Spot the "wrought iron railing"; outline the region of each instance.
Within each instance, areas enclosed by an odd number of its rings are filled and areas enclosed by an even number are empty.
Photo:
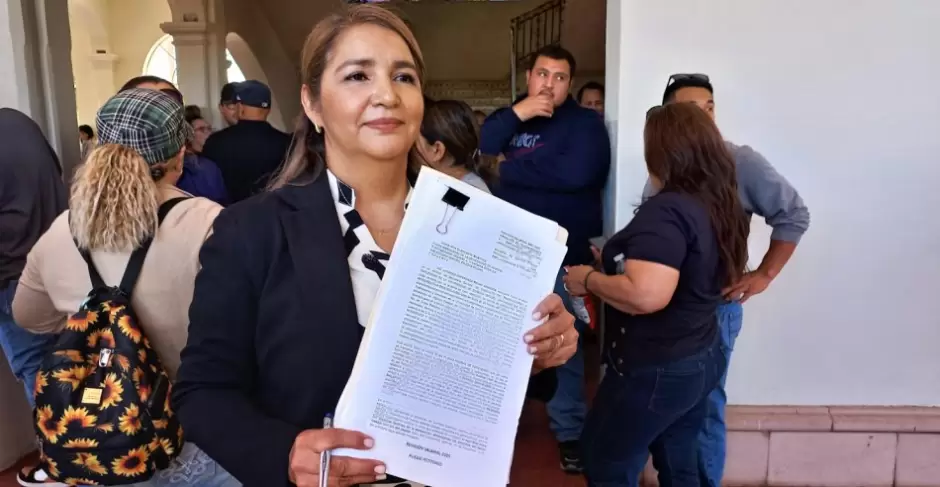
[[[563,19],[565,0],[551,0],[512,19],[510,28],[511,50],[510,82],[511,95],[514,102],[516,98],[517,86],[517,79],[519,72],[529,66],[535,53],[541,48],[561,42]]]

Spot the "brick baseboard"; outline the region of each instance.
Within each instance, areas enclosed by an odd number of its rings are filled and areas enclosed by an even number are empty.
[[[724,486],[762,486],[873,487],[880,486],[907,487],[940,487],[940,408],[912,407],[834,407],[729,406],[728,411],[728,450]],[[656,485],[655,472],[649,464],[644,476],[644,485]]]

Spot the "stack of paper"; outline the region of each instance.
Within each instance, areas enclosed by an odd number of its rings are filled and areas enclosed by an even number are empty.
[[[556,223],[527,212],[467,184],[425,167],[418,178],[350,379],[337,406],[334,426],[360,431],[375,438],[375,448],[369,451],[338,450],[333,454],[384,460],[390,474],[437,487],[504,487],[508,482],[515,438],[533,360],[523,340],[524,333],[539,324],[531,318],[534,309],[552,290],[565,253],[567,232]]]

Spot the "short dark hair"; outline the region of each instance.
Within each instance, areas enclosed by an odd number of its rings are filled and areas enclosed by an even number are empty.
[[[710,81],[690,77],[677,80],[669,84],[664,91],[663,98],[663,104],[666,104],[674,100],[676,94],[680,89],[692,87],[707,89],[712,94],[714,94],[713,86]]]
[[[184,117],[187,122],[191,124],[194,121],[198,119],[202,119],[201,108],[196,105],[188,105],[184,107]]]
[[[593,81],[589,81],[582,86],[579,90],[577,94],[577,101],[580,103],[585,92],[589,90],[595,90],[600,92],[602,96],[605,94],[605,90],[604,85],[598,82]]]
[[[164,83],[176,87],[173,83],[160,77],[151,75],[142,75],[130,79],[120,88],[119,93],[127,90],[136,88],[143,84],[150,83]]]
[[[533,69],[539,57],[546,57],[550,59],[566,61],[570,67],[570,76],[574,78],[576,70],[576,62],[572,53],[559,45],[555,44],[543,47],[535,52],[532,56],[529,70]]]
[[[234,82],[230,82],[223,85],[221,90],[220,97],[220,104],[234,103],[236,102],[237,88],[238,83]]]
[[[143,84],[152,83],[150,84],[163,83],[167,84],[173,88],[160,90],[175,99],[181,104],[183,104],[183,97],[181,92],[176,87],[174,83],[160,77],[151,75],[142,75],[130,79],[119,89],[118,93],[137,88]]]
[[[89,138],[93,138],[94,136],[94,131],[92,127],[86,124],[83,124],[78,127],[79,132],[83,133],[89,137]]]

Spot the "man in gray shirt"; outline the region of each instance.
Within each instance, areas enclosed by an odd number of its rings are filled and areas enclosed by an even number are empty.
[[[726,143],[735,160],[741,204],[749,216],[756,214],[763,218],[773,229],[769,248],[758,268],[747,273],[741,281],[723,291],[729,301],[718,308],[718,322],[723,345],[730,354],[743,322],[743,303],[752,296],[763,292],[780,272],[792,255],[802,235],[807,231],[810,221],[809,211],[796,190],[762,155],[750,147]],[[725,460],[726,441],[725,408],[727,400],[724,388],[726,377],[722,377],[720,384],[709,396],[709,412],[700,435],[699,462],[701,479],[711,487],[720,486]],[[675,74],[670,77],[663,98],[663,103],[694,103],[704,110],[714,119],[715,115],[714,89],[706,74]],[[643,195],[644,200],[654,193],[648,180]]]

